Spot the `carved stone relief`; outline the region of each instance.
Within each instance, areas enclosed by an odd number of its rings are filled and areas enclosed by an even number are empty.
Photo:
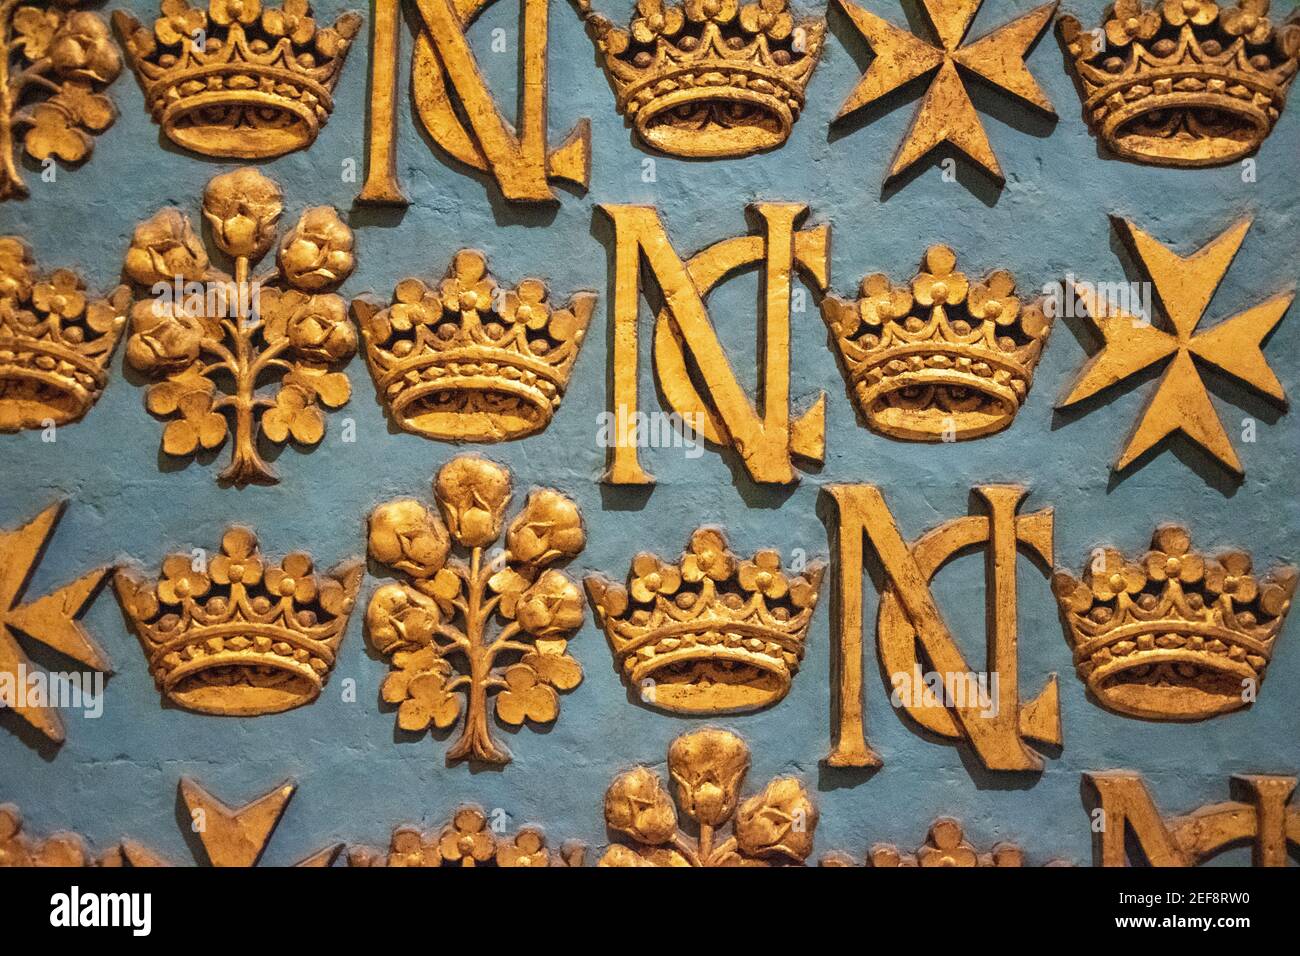
[[[782,571],[779,551],[765,548],[746,561],[732,553],[721,530],[698,528],[676,565],[647,552],[635,556],[625,587],[598,574],[587,576],[585,585],[598,621],[607,634],[621,678],[647,705],[667,711],[692,714],[718,714],[750,711],[778,702],[785,696],[802,660],[807,633],[817,601],[824,565],[815,562],[799,574]]]
[[[1174,433],[1181,433],[1239,477],[1245,471],[1213,405],[1197,365],[1202,362],[1243,383],[1284,407],[1286,400],[1282,386],[1263,355],[1263,341],[1284,316],[1295,296],[1294,290],[1280,292],[1198,333],[1198,326],[1251,226],[1251,218],[1241,219],[1190,256],[1179,255],[1133,223],[1114,216],[1114,226],[1152,286],[1169,330],[1158,325],[1153,315],[1137,315],[1097,296],[1095,288],[1076,284],[1075,291],[1104,340],[1104,347],[1089,360],[1058,407],[1069,407],[1171,359],[1114,467],[1123,471]]]
[[[675,791],[670,796],[657,773],[643,765],[616,776],[605,795],[605,820],[608,827],[630,842],[610,845],[597,865],[607,867],[715,867],[802,864],[811,853],[818,816],[813,798],[796,777],[773,778],[761,792],[741,802],[741,789],[750,764],[749,747],[740,737],[727,730],[706,729],[681,735],[669,747],[667,769]],[[681,830],[679,811],[698,832],[694,838]]]
[[[95,598],[111,568],[101,567],[43,596],[23,603],[26,589],[67,503],[61,502],[47,508],[23,526],[0,532],[0,692],[6,707],[51,741],[62,742],[66,733],[57,709],[49,705],[48,695],[31,696],[32,677],[38,673],[17,639],[20,635],[96,671],[113,672],[108,657],[78,620]]]
[[[499,833],[487,814],[480,806],[466,805],[457,809],[445,825],[426,832],[411,825],[395,827],[389,848],[384,850],[361,846],[348,848],[348,865],[355,867],[467,867],[492,866],[508,868],[569,867],[584,866],[586,849],[581,843],[567,842],[558,851],[548,847],[545,833],[536,826],[525,826],[512,833]]]
[[[74,4],[44,0],[21,5],[14,0],[0,4],[0,201],[27,196],[29,191],[19,167],[19,149],[33,159],[47,163],[57,159],[74,165],[87,159],[94,149],[94,136],[105,131],[117,118],[117,109],[104,92],[121,72],[122,60],[103,18],[97,12],[74,9]]]
[[[353,608],[363,573],[361,560],[348,562],[328,574],[318,574],[308,553],[293,551],[276,564],[262,557],[255,533],[237,525],[224,534],[219,552],[208,559],[203,552],[177,553],[164,558],[160,577],[152,582],[127,569],[118,570],[114,581],[121,605],[138,637],[158,687],[169,701],[196,712],[232,716],[252,716],[284,711],[316,700],[329,676]]]
[[[385,703],[398,705],[397,726],[410,733],[460,724],[459,737],[447,751],[447,763],[467,759],[493,764],[509,763],[511,754],[494,738],[489,721],[489,698],[500,721],[516,726],[528,721],[547,724],[559,716],[558,691],[572,691],[583,679],[581,664],[567,653],[568,641],[585,619],[581,593],[571,577],[550,565],[575,557],[586,544],[585,530],[577,506],[561,492],[535,488],[506,531],[505,547],[495,559],[487,550],[499,540],[511,492],[510,474],[501,466],[479,457],[461,456],[444,465],[435,478],[434,491],[441,519],[417,499],[395,500],[379,506],[369,517],[369,549],[372,559],[405,575],[408,583],[383,585],[373,595],[367,615],[369,640],[393,664],[380,692]],[[468,561],[451,556],[452,542],[468,552]]]
[[[575,124],[563,144],[553,149],[548,144],[547,80],[549,0],[522,0],[519,97],[519,112],[514,123],[504,118],[484,78],[465,31],[493,0],[413,0],[421,24],[412,59],[412,99],[419,118],[432,140],[461,164],[491,176],[504,199],[523,202],[549,202],[558,199],[550,183],[558,180],[585,190],[591,176],[590,122],[584,119]],[[379,0],[375,5],[375,31],[368,138],[368,177],[357,199],[364,203],[405,205],[409,202],[396,175],[396,94],[397,62],[400,51],[400,0]]]
[[[1168,524],[1155,530],[1150,551],[1131,559],[1114,548],[1097,548],[1079,580],[1066,571],[1056,571],[1052,584],[1065,618],[1079,676],[1103,705],[1122,714],[1158,720],[1196,720],[1239,709],[1254,701],[1297,587],[1297,569],[1287,566],[1257,578],[1249,552],[1234,549],[1211,558],[1191,549],[1191,536],[1185,528]]]
[[[1022,549],[1048,567],[1053,559],[1053,511],[1049,508],[1030,514],[1018,514],[1027,490],[1016,486],[983,486],[975,489],[988,513],[949,520],[909,544],[903,538],[879,488],[868,485],[829,485],[825,491],[836,508],[838,546],[834,569],[839,649],[836,680],[832,688],[836,717],[832,724],[832,749],[825,761],[833,767],[875,767],[883,762],[864,739],[862,633],[863,537],[870,540],[888,581],[881,596],[877,633],[880,661],[902,709],[923,728],[941,737],[969,744],[985,768],[1004,771],[1042,770],[1044,758],[1026,744],[1027,739],[1058,747],[1062,741],[1057,678],[1051,674],[1043,690],[1028,703],[1021,700],[1018,675],[1017,554]],[[966,662],[935,602],[929,581],[953,558],[976,545],[988,549],[987,618],[989,622],[988,661],[981,679]],[[943,686],[934,688],[928,674],[939,675]],[[922,673],[923,658],[932,670]]]
[[[274,265],[257,276],[251,271],[270,251],[284,204],[279,186],[252,167],[212,178],[204,192],[202,210],[216,247],[235,262],[233,276],[216,269],[185,212],[167,207],[136,228],[123,268],[143,291],[133,310],[126,358],[135,369],[157,380],[147,391],[146,407],[156,416],[169,419],[163,433],[162,450],[168,455],[186,457],[220,448],[233,430],[234,450],[219,479],[237,486],[277,483],[277,473],[258,451],[258,440],[312,447],[323,439],[326,420],[319,406],[335,409],[348,402],[352,388],[346,373],[335,370],[356,352],[357,334],[343,299],[334,291],[355,269],[353,233],[331,206],[307,208],[281,240]],[[143,295],[157,286],[163,294]]]
[[[1083,102],[1083,117],[1106,146],[1118,156],[1135,162],[1181,167],[1227,164],[1256,150],[1277,123],[1300,58],[1300,24],[1276,24],[1268,18],[1269,0],[1242,0],[1234,5],[1207,0],[1190,5],[1157,2],[1147,6],[1140,0],[1117,0],[1098,30],[1087,29],[1073,16],[1062,16],[1057,25],[1077,78]]]
[[[80,420],[99,399],[109,380],[109,364],[124,327],[130,302],[130,290],[121,284],[104,298],[93,298],[80,275],[69,269],[58,269],[46,276],[39,276],[26,243],[17,236],[0,236],[0,432],[56,426]]]
[[[1268,867],[1286,866],[1289,847],[1300,845],[1300,811],[1290,802],[1297,782],[1294,776],[1266,775],[1234,775],[1231,782],[1243,799],[1206,806],[1181,816],[1162,816],[1140,774],[1123,771],[1088,773],[1083,776],[1095,799],[1098,824],[1094,826],[1094,865],[1112,867],[1131,865],[1127,841],[1132,837],[1149,866],[1195,866],[1232,846],[1247,842],[1252,847],[1254,865]]]
[[[948,246],[936,245],[927,250],[918,273],[908,284],[895,284],[884,274],[874,273],[861,280],[859,299],[850,302],[828,294],[822,301],[822,313],[832,332],[852,398],[869,427],[892,437],[916,441],[956,441],[995,433],[1009,427],[1027,396],[1053,323],[1038,301],[1022,306],[1013,275],[998,269],[973,284],[956,266],[956,254]]]
[[[654,367],[658,383],[673,412],[697,423],[707,441],[735,449],[753,481],[786,485],[799,480],[791,459],[796,456],[820,463],[825,453],[825,394],[819,394],[810,409],[792,418],[790,395],[790,299],[796,270],[818,291],[825,290],[828,280],[829,225],[797,228],[808,207],[795,203],[758,203],[751,208],[762,223],[762,233],[718,241],[684,262],[675,250],[657,211],[649,206],[605,205],[598,208],[613,222],[615,251],[614,298],[611,307],[612,413],[615,423],[606,481],[615,484],[651,484],[655,479],[641,467],[638,450],[639,303],[642,295],[641,264],[647,264],[664,302],[654,324]],[[760,335],[761,407],[756,407],[738,381],[710,319],[705,299],[709,291],[736,271],[762,264],[766,288]],[[691,362],[700,369],[700,389],[689,369]]]
[[[950,143],[1002,184],[1005,177],[968,92],[963,70],[998,90],[1052,118],[1056,115],[1048,98],[1024,63],[1025,56],[1049,23],[1057,3],[1047,3],[969,43],[962,43],[983,0],[922,0],[922,6],[939,42],[937,46],[847,0],[838,0],[854,26],[871,47],[874,57],[867,71],[841,107],[837,119],[842,119],[919,78],[932,76],[924,98],[886,176],[886,181],[898,176],[942,143]]]
[[[742,5],[736,0],[687,0],[679,5],[669,0],[639,0],[628,29],[619,28],[592,10],[589,0],[577,0],[616,94],[618,111],[627,117],[641,142],[664,153],[693,158],[738,157],[778,147],[785,142],[804,105],[805,89],[822,51],[825,22],[811,18],[796,21],[787,0],[757,0]]]
[[[551,301],[549,291],[542,279],[524,278],[513,288],[500,284],[488,271],[485,254],[467,249],[457,252],[442,281],[428,284],[416,277],[404,279],[395,288],[392,305],[382,309],[370,299],[355,299],[353,306],[365,342],[367,359],[379,397],[403,429],[432,438],[485,442],[515,439],[543,430],[558,409],[594,310],[595,294],[578,291],[562,306]]]
[[[345,13],[332,25],[316,23],[308,0],[284,0],[280,8],[258,0],[209,0],[207,8],[190,6],[188,0],[162,0],[159,17],[149,26],[123,11],[115,11],[113,21],[145,97],[150,115],[170,140],[182,147],[207,156],[245,159],[268,158],[311,146],[333,110],[332,96],[351,44],[361,27],[362,17],[354,12]]]

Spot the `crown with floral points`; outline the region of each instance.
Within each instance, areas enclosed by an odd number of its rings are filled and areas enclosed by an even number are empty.
[[[1079,80],[1086,121],[1111,150],[1123,158],[1151,164],[1190,167],[1227,163],[1253,152],[1270,133],[1280,114],[1300,56],[1300,24],[1275,25],[1268,19],[1269,0],[1240,0],[1235,6],[1208,0],[1159,0],[1149,7],[1140,0],[1117,0],[1109,10],[1102,30],[1088,31],[1073,17],[1062,17],[1058,24]]]
[[[1281,566],[1262,579],[1253,574],[1250,554],[1232,550],[1212,559],[1192,550],[1190,536],[1184,528],[1171,525],[1156,529],[1151,550],[1134,562],[1115,549],[1098,549],[1079,580],[1063,570],[1056,573],[1052,585],[1069,629],[1077,672],[1104,706],[1122,714],[1161,720],[1196,720],[1239,709],[1255,698],[1298,581],[1296,568]]]
[[[649,706],[680,713],[736,713],[754,710],[783,699],[803,657],[805,637],[818,597],[824,566],[817,561],[799,573],[784,572],[776,550],[761,550],[750,560],[739,560],[718,528],[697,528],[678,563],[668,564],[653,554],[641,553],[633,561],[626,588],[596,573],[585,580],[589,600],[607,636],[623,679]]]
[[[28,247],[20,238],[0,236],[0,433],[77,421],[95,404],[107,383],[109,361],[123,329],[131,299],[129,289],[120,285],[104,299],[91,298],[78,274],[62,268],[43,278],[38,276]]]
[[[668,154],[701,158],[740,156],[780,146],[788,137],[804,103],[804,91],[821,53],[825,24],[823,20],[795,20],[787,0],[760,0],[742,5],[736,0],[687,0],[680,6],[665,0],[639,0],[628,30],[622,30],[591,10],[588,0],[578,0],[616,93],[618,111],[630,120],[643,142]]]
[[[866,859],[866,865],[885,868],[940,867],[965,868],[990,867],[1018,868],[1026,865],[1024,851],[1014,843],[999,842],[988,852],[980,852],[967,840],[962,823],[952,817],[940,817],[930,826],[925,843],[913,853],[902,851],[894,844],[878,843],[871,847]],[[848,853],[832,852],[819,861],[819,866],[836,867],[856,866],[856,862]]]
[[[284,0],[283,7],[263,7],[261,0],[210,0],[206,10],[189,6],[187,0],[162,0],[161,15],[150,28],[123,11],[114,11],[113,20],[153,118],[171,140],[188,149],[210,156],[240,158],[268,158],[310,146],[333,109],[332,93],[352,41],[361,26],[360,14],[344,13],[332,27],[316,25],[308,0]]]
[[[348,863],[349,867],[470,867],[493,866],[501,868],[583,866],[587,847],[578,841],[568,841],[557,850],[548,848],[545,832],[536,826],[524,826],[512,836],[500,833],[480,806],[466,803],[455,810],[449,822],[439,829],[428,832],[410,824],[394,828],[388,850],[362,846],[349,848]]]
[[[992,434],[1010,426],[1026,396],[1052,324],[1039,303],[1022,305],[1013,276],[1000,269],[973,284],[956,268],[956,255],[948,246],[938,245],[928,248],[918,273],[908,285],[894,285],[886,274],[872,274],[863,279],[857,301],[825,296],[821,312],[832,332],[853,400],[872,429],[896,438],[914,441],[952,441]]]
[[[365,340],[367,360],[381,400],[403,429],[432,438],[488,442],[519,438],[545,429],[559,406],[595,307],[595,293],[578,292],[562,308],[550,302],[544,281],[527,277],[513,289],[502,288],[488,271],[485,254],[467,248],[456,253],[444,279],[435,285],[410,277],[397,284],[391,306],[383,309],[365,298],[352,303]]]
[[[207,714],[249,716],[282,712],[316,700],[332,668],[365,570],[360,560],[348,561],[327,574],[317,574],[309,554],[294,552],[269,568],[259,551],[256,535],[248,528],[232,527],[223,536],[220,553],[205,562],[194,553],[175,554],[164,559],[159,579],[149,583],[131,570],[119,570],[114,578],[117,595],[148,658],[149,667],[164,697],[186,709]]]

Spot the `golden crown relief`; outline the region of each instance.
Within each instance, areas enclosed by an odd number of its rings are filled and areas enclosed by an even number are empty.
[[[589,0],[579,0],[578,6],[589,27],[617,96],[617,111],[626,116],[643,142],[668,154],[700,158],[737,157],[777,147],[786,142],[804,104],[804,90],[821,55],[825,20],[796,20],[787,0],[757,0],[743,5],[736,0],[687,0],[679,5],[666,0],[639,0],[628,29],[620,29],[590,9]]]
[[[104,20],[94,12],[75,9],[78,0],[20,5],[12,0],[0,4],[0,201],[29,195],[18,165],[17,151],[21,148],[33,159],[45,162],[55,158],[75,165],[89,157],[94,147],[93,136],[106,130],[117,117],[116,108],[103,91],[121,73],[122,61]]]
[[[832,332],[853,400],[870,428],[895,438],[916,441],[962,440],[995,433],[1009,426],[1026,398],[1052,323],[1039,302],[1022,305],[1013,275],[998,269],[974,284],[956,268],[956,253],[945,245],[936,245],[927,250],[918,273],[909,284],[896,284],[880,272],[863,278],[856,302],[826,295],[821,312]]]
[[[346,562],[328,574],[317,574],[312,558],[304,552],[292,552],[275,565],[263,558],[252,530],[234,526],[223,535],[220,552],[208,560],[190,553],[172,554],[163,560],[160,578],[148,582],[131,570],[119,569],[114,580],[119,599],[147,657],[149,668],[165,698],[188,710],[217,715],[248,716],[281,712],[316,700],[333,666],[364,574],[361,560]]]
[[[114,13],[113,20],[139,82],[152,118],[174,143],[207,156],[265,159],[310,146],[333,109],[332,93],[352,41],[363,23],[358,13],[345,13],[331,26],[317,25],[308,0],[284,0],[282,7],[264,6],[260,0],[210,0],[206,9],[190,6],[187,0],[162,0],[159,18],[149,27],[122,10]]]
[[[394,290],[392,306],[382,309],[370,299],[354,299],[353,308],[365,340],[367,360],[380,398],[403,429],[432,438],[486,442],[519,438],[545,429],[559,406],[592,316],[596,298],[593,292],[576,292],[564,306],[549,301],[549,291],[542,279],[524,278],[513,288],[504,287],[488,272],[485,254],[466,248],[456,253],[443,280],[432,285],[414,277],[402,280]]]
[[[1123,714],[1159,720],[1197,720],[1245,707],[1253,701],[1292,601],[1297,581],[1297,569],[1281,566],[1262,578],[1253,573],[1252,557],[1244,551],[1227,551],[1213,559],[1191,549],[1191,536],[1185,528],[1169,524],[1154,531],[1151,550],[1132,560],[1114,548],[1100,549],[1078,579],[1061,570],[1053,577],[1053,587],[1068,627],[1078,674],[1104,706]]]
[[[468,804],[458,808],[446,824],[431,831],[422,831],[419,827],[410,825],[394,828],[388,851],[362,846],[348,848],[348,865],[355,867],[490,867],[507,868],[576,867],[585,865],[585,845],[574,841],[566,842],[558,851],[548,847],[544,830],[535,826],[524,826],[511,835],[502,834],[480,806]]]
[[[779,551],[760,550],[749,560],[742,560],[730,551],[721,530],[701,527],[692,536],[687,550],[675,565],[645,551],[634,558],[625,587],[597,574],[586,577],[585,585],[597,619],[606,632],[622,679],[650,706],[679,713],[733,713],[755,710],[784,699],[803,656],[805,641],[825,567],[817,562],[799,575],[783,572]]]
[[[605,794],[604,811],[607,828],[631,840],[631,845],[617,842],[608,848],[597,865],[605,867],[706,867],[761,866],[804,863],[812,850],[818,812],[812,796],[794,776],[773,778],[761,792],[740,803],[740,791],[750,766],[750,751],[745,741],[730,731],[710,728],[678,736],[669,747],[667,768],[675,789],[676,803],[663,786],[660,775],[642,765],[616,776]],[[680,830],[679,810],[698,831],[694,838]],[[732,835],[722,836],[729,823]]]
[[[873,845],[867,853],[865,864],[871,867],[894,868],[932,868],[937,867],[960,868],[995,867],[1013,868],[1026,866],[1024,851],[1014,843],[999,842],[988,852],[980,852],[966,839],[961,822],[949,817],[941,817],[930,826],[925,843],[913,853],[900,851],[896,845],[881,843]],[[851,855],[841,852],[831,852],[818,861],[820,866],[849,867],[858,865]]]
[[[61,268],[43,277],[38,274],[28,245],[18,236],[0,236],[0,433],[65,424],[81,419],[99,398],[108,381],[108,365],[126,322],[131,291],[121,284],[104,298],[94,298],[77,272]]]
[[[1106,146],[1122,158],[1150,164],[1189,167],[1229,163],[1256,150],[1270,133],[1285,104],[1287,92],[1300,62],[1300,24],[1274,25],[1268,17],[1269,0],[1241,0],[1235,5],[1206,0],[1158,0],[1149,7],[1140,0],[1118,0],[1109,10],[1101,31],[1087,31],[1075,17],[1061,17],[1058,28],[1073,62],[1084,103],[1084,117]]]
[[[398,706],[397,725],[407,732],[449,728],[461,719],[461,734],[447,752],[447,762],[469,759],[496,764],[509,763],[510,753],[496,741],[489,724],[489,698],[494,698],[495,715],[508,726],[555,721],[559,711],[558,691],[570,691],[582,681],[582,667],[567,651],[568,640],[584,622],[583,602],[576,583],[552,564],[574,558],[585,547],[586,535],[577,505],[556,490],[534,489],[506,531],[505,548],[493,556],[486,550],[499,540],[511,492],[510,474],[499,465],[475,456],[459,456],[440,468],[433,485],[441,519],[417,499],[401,499],[381,505],[369,517],[369,556],[404,575],[408,583],[383,585],[373,595],[366,618],[370,640],[394,667],[380,690],[383,701]],[[450,555],[453,542],[469,552],[468,562]]]
[[[669,748],[668,771],[676,793],[667,792],[659,775],[642,766],[618,775],[605,794],[606,827],[633,842],[611,844],[596,865],[603,867],[671,867],[800,865],[810,856],[818,814],[811,796],[795,777],[774,778],[762,792],[741,802],[740,791],[749,767],[749,751],[743,740],[727,730],[707,729],[678,737]],[[1254,867],[1283,867],[1295,845],[1300,812],[1294,804],[1295,775],[1237,774],[1230,781],[1237,798],[1168,817],[1158,809],[1141,775],[1126,771],[1084,772],[1085,803],[1114,825],[1092,828],[1094,866],[1124,867],[1135,861],[1161,867],[1198,865],[1231,848],[1250,845]],[[445,825],[428,832],[411,825],[395,828],[388,851],[357,845],[348,848],[350,867],[573,867],[587,865],[584,845],[573,840],[552,851],[541,828],[529,824],[510,835],[478,805],[462,805]],[[180,779],[180,798],[192,819],[204,821],[195,831],[207,862],[214,867],[251,867],[259,862],[297,787],[292,780],[239,807],[228,806],[191,778]],[[165,867],[173,864],[135,839],[125,839],[96,856],[80,834],[60,831],[43,838],[24,832],[23,819],[15,804],[0,805],[0,866]],[[880,842],[866,853],[866,866],[894,868],[1025,867],[1026,853],[1016,844],[1001,842],[982,853],[967,840],[959,821],[946,817],[934,821],[925,843],[912,854]],[[335,842],[299,861],[298,867],[332,866],[345,846]],[[821,867],[856,867],[852,855],[834,849],[821,857]],[[680,830],[679,811],[698,833],[694,838]],[[1045,866],[1070,866],[1068,860],[1052,859]],[[733,835],[720,838],[728,822]]]
[[[277,483],[276,473],[258,451],[258,440],[314,447],[324,437],[325,419],[319,407],[338,408],[348,401],[352,388],[346,374],[335,370],[356,352],[357,335],[342,297],[333,292],[355,268],[353,233],[331,206],[308,207],[280,242],[274,266],[257,276],[251,270],[271,250],[284,201],[279,186],[251,167],[212,178],[203,195],[203,212],[216,247],[235,262],[232,275],[215,268],[186,214],[167,207],[136,228],[124,270],[143,292],[133,309],[126,359],[134,368],[160,381],[148,388],[146,405],[153,414],[169,419],[161,444],[165,454],[184,457],[221,447],[234,427],[234,451],[220,479],[238,486]],[[273,377],[280,379],[273,393],[265,389]]]

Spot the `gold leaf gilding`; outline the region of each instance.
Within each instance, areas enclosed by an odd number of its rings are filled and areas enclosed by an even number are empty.
[[[460,722],[460,734],[447,752],[447,762],[468,759],[495,764],[509,763],[510,755],[491,732],[488,700],[494,701],[496,716],[506,724],[549,723],[559,716],[559,692],[573,690],[582,680],[582,666],[566,652],[568,642],[585,618],[580,590],[568,576],[550,565],[574,558],[586,544],[585,530],[576,504],[551,489],[534,489],[505,532],[505,548],[494,558],[486,550],[499,540],[511,494],[510,474],[502,467],[479,457],[461,456],[443,465],[433,484],[439,515],[416,499],[401,499],[378,506],[369,517],[369,549],[372,559],[406,575],[406,583],[385,584],[373,594],[367,615],[369,639],[394,667],[380,690],[383,701],[398,706],[397,723],[404,731],[421,733],[432,725],[443,730]],[[453,542],[468,553],[468,561],[451,555]]]
[[[279,477],[258,451],[258,438],[277,444],[318,445],[325,432],[325,418],[320,407],[336,408],[349,401],[351,385],[339,367],[354,354],[358,338],[343,298],[334,291],[355,269],[354,235],[331,206],[307,208],[279,244],[275,267],[257,276],[250,271],[269,253],[284,206],[280,187],[250,166],[211,179],[204,193],[203,210],[216,246],[234,261],[233,276],[214,268],[187,215],[167,207],[136,228],[124,269],[142,290],[160,286],[164,293],[138,301],[133,311],[126,359],[136,369],[155,379],[145,402],[152,413],[168,419],[161,445],[167,455],[184,457],[219,448],[233,430],[234,450],[220,480],[239,486],[276,483]]]
[[[207,8],[189,6],[188,0],[163,0],[159,18],[151,25],[141,23],[125,11],[116,11],[112,18],[145,97],[147,109],[167,137],[182,147],[207,156],[244,159],[267,158],[310,146],[333,110],[332,94],[352,41],[361,28],[362,18],[355,12],[344,13],[333,25],[316,24],[308,0],[283,0],[282,7],[263,6],[260,0],[244,0],[234,8],[225,0],[210,0]]]

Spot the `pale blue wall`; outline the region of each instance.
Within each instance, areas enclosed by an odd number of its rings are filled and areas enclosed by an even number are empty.
[[[655,203],[683,255],[744,229],[743,204],[756,199],[802,200],[833,227],[832,286],[847,295],[868,270],[909,277],[928,243],[949,242],[970,274],[1005,266],[1029,289],[1066,273],[1122,279],[1107,213],[1123,213],[1186,253],[1248,210],[1257,220],[1209,313],[1214,321],[1293,282],[1300,231],[1300,118],[1293,104],[1258,154],[1258,183],[1242,184],[1238,168],[1173,171],[1104,160],[1086,129],[1056,35],[1045,35],[1028,62],[1060,112],[1059,123],[1025,117],[1004,99],[974,90],[1008,181],[1000,195],[963,162],[960,183],[944,183],[934,164],[882,201],[879,184],[915,109],[915,95],[872,121],[827,135],[829,121],[858,78],[866,49],[838,11],[802,117],[783,150],[739,161],[691,163],[659,157],[657,185],[641,183],[641,162],[576,14],[557,0],[551,22],[551,123],[556,141],[581,116],[591,117],[595,169],[587,195],[566,194],[553,216],[504,206],[483,183],[429,150],[403,104],[399,166],[414,203],[404,214],[353,210],[360,266],[343,291],[384,295],[407,274],[441,275],[452,252],[465,244],[485,249],[498,276],[547,275],[555,292],[598,288],[602,300],[562,408],[546,433],[486,451],[513,469],[518,487],[554,484],[582,504],[591,540],[573,568],[621,576],[642,547],[675,556],[696,524],[723,523],[738,551],[768,546],[828,553],[816,500],[822,482],[881,483],[908,537],[966,510],[970,486],[991,480],[1029,483],[1031,506],[1056,506],[1058,564],[1077,570],[1090,546],[1107,541],[1137,551],[1159,521],[1188,521],[1199,545],[1252,547],[1258,566],[1296,558],[1299,421],[1217,379],[1213,392],[1248,473],[1236,488],[1200,452],[1180,446],[1116,481],[1108,469],[1152,386],[1151,380],[1081,418],[1057,419],[1051,405],[1086,357],[1075,328],[1056,328],[1026,406],[1009,432],[975,442],[930,446],[892,442],[857,425],[818,314],[794,316],[792,390],[797,400],[827,391],[827,464],[790,492],[754,487],[728,456],[649,452],[644,460],[660,481],[649,498],[601,487],[595,418],[606,402],[606,251],[592,212],[595,202]],[[440,823],[464,799],[507,809],[516,822],[539,821],[557,838],[604,844],[601,797],[614,772],[635,762],[661,763],[670,739],[696,724],[629,703],[601,634],[589,620],[571,646],[588,675],[550,728],[503,734],[516,758],[503,772],[444,766],[445,742],[395,740],[394,717],[375,704],[386,665],[367,649],[356,613],[327,691],[315,704],[280,716],[226,720],[164,708],[111,594],[104,593],[86,619],[117,665],[101,720],[69,719],[68,742],[56,752],[37,753],[0,721],[0,799],[19,803],[35,832],[74,827],[102,845],[129,834],[182,861],[189,858],[174,815],[177,776],[192,773],[229,803],[254,797],[288,776],[301,785],[265,859],[290,863],[331,840],[384,843],[396,822]],[[873,656],[866,674],[870,738],[888,764],[870,779],[818,768],[829,742],[829,599],[817,609],[805,663],[787,699],[767,712],[722,720],[755,744],[750,792],[775,773],[801,773],[817,790],[823,812],[816,847],[860,850],[881,839],[915,847],[936,814],[958,815],[978,846],[1014,838],[1038,861],[1056,855],[1084,862],[1091,844],[1079,793],[1081,771],[1122,767],[1143,771],[1163,807],[1175,811],[1226,798],[1228,774],[1298,769],[1300,636],[1285,630],[1259,702],[1249,710],[1191,726],[1145,723],[1109,714],[1084,698],[1045,578],[1022,563],[1021,676],[1028,695],[1054,670],[1060,675],[1065,748],[1040,777],[996,777],[973,769],[963,750],[927,741],[891,711]],[[159,423],[145,412],[139,379],[123,374],[119,348],[109,389],[86,419],[45,445],[36,432],[0,439],[0,527],[14,527],[61,494],[73,500],[29,593],[37,596],[94,565],[132,557],[152,568],[179,545],[214,547],[228,522],[255,523],[269,555],[305,546],[323,567],[363,551],[363,516],[393,495],[427,495],[431,473],[457,449],[389,429],[360,356],[349,365],[355,395],[314,452],[279,455],[280,486],[219,489],[214,464],[162,465]],[[74,263],[102,287],[117,273],[134,225],[165,203],[195,212],[203,184],[227,166],[161,146],[133,77],[125,74],[113,89],[122,114],[86,166],[33,186],[30,201],[0,205],[0,232],[25,235],[43,267]],[[357,185],[340,181],[342,161],[363,156],[368,39],[361,38],[344,70],[334,115],[312,148],[265,165],[286,190],[286,221],[307,203],[349,207]],[[941,601],[977,668],[983,659],[982,559],[963,558],[940,583]],[[753,382],[753,277],[718,291],[712,318],[744,379]],[[1284,319],[1265,352],[1289,392],[1299,387],[1300,315]],[[1032,0],[988,0],[973,29],[979,34],[1032,7]],[[499,2],[472,32],[483,51],[489,27],[517,28],[516,7]],[[510,57],[485,55],[500,89],[512,90]],[[1259,415],[1258,441],[1241,445],[1239,421]],[[870,9],[901,23],[894,0],[872,0]],[[358,703],[338,699],[344,677],[357,679]],[[356,419],[357,443],[339,442],[343,418]],[[156,14],[151,1],[124,5],[144,20]],[[321,0],[317,18],[330,19],[345,3]],[[1084,20],[1095,21],[1103,4],[1088,0]],[[866,618],[874,623],[876,596],[868,586]],[[642,397],[654,396],[644,368]]]

